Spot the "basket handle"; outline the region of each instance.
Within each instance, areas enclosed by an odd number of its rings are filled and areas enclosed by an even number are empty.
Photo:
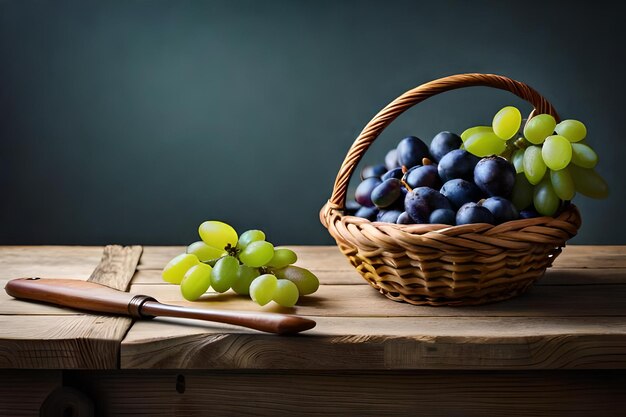
[[[532,104],[534,109],[530,117],[536,114],[551,114],[559,121],[558,114],[549,102],[530,86],[503,76],[491,74],[469,73],[450,76],[431,81],[406,92],[391,102],[377,114],[373,118],[365,127],[351,146],[342,164],[335,181],[331,197],[324,209],[328,211],[334,209],[343,210],[345,203],[345,198],[349,182],[354,170],[369,147],[385,128],[401,114],[409,108],[423,101],[428,98],[441,93],[459,88],[475,86],[486,86],[508,91]]]

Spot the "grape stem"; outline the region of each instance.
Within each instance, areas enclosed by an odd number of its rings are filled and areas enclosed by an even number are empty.
[[[499,155],[508,160],[511,158],[514,152],[520,149],[525,149],[528,147],[528,143],[522,136],[517,138],[508,140],[505,150]]]
[[[237,257],[240,251],[236,246],[233,246],[229,243],[224,249],[230,256]]]
[[[412,189],[408,184],[406,181],[406,172],[404,172],[404,174],[400,181],[405,188],[410,192],[412,191]]]

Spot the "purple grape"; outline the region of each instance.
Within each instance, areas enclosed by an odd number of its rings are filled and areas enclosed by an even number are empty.
[[[383,182],[378,177],[371,177],[362,181],[358,186],[355,193],[355,200],[362,206],[372,207],[374,204],[371,199],[371,194],[373,190],[377,186]]]
[[[458,225],[478,223],[486,223],[494,225],[495,221],[494,217],[490,211],[486,208],[481,206],[476,203],[471,202],[465,204],[457,211],[456,218],[456,224]]]
[[[347,200],[345,204],[345,211],[344,209],[345,214],[350,215],[355,215],[353,214],[361,208],[361,205],[357,202],[353,200]]]
[[[398,224],[413,224],[414,222],[411,218],[406,211],[401,213],[396,222]]]
[[[474,175],[474,169],[480,159],[472,154],[464,150],[456,149],[443,156],[439,162],[438,167],[438,172],[440,177],[443,182],[446,182],[452,179],[461,178],[472,182]]]
[[[359,217],[364,218],[370,221],[375,221],[378,213],[379,212],[378,208],[374,207],[361,207],[355,214],[356,217]]]
[[[423,158],[430,158],[428,147],[423,141],[418,138],[413,136],[409,136],[401,140],[397,147],[397,159],[400,166],[404,166],[408,168],[422,164]]]
[[[405,200],[405,205],[406,211],[415,223],[428,223],[430,215],[434,210],[442,208],[447,209],[452,209],[450,202],[441,194],[437,190],[427,187],[418,187],[407,194]]]
[[[522,219],[528,219],[533,218],[540,217],[540,214],[532,208],[527,208],[529,209],[521,210],[519,213],[519,218]]]
[[[430,153],[433,158],[434,162],[439,162],[443,156],[452,151],[460,148],[461,144],[463,143],[461,138],[457,135],[450,132],[445,131],[439,133],[435,136],[431,142],[430,147]]]
[[[398,200],[402,193],[401,188],[403,187],[399,179],[391,178],[384,181],[378,185],[372,190],[371,195],[371,200],[377,207],[382,208],[388,207]]]
[[[401,211],[397,210],[380,210],[377,216],[377,221],[392,223],[396,223],[398,218],[402,213]]]
[[[401,168],[394,168],[385,173],[381,178],[382,181],[386,181],[384,180],[391,178],[401,179],[405,175],[404,174]]]
[[[387,152],[387,153],[385,157],[385,165],[388,170],[391,170],[400,166],[398,162],[397,155],[397,149],[394,148]]]
[[[408,191],[403,185],[400,190],[401,191],[400,195],[396,201],[393,204],[386,208],[386,209],[390,210],[394,210],[405,211],[404,201],[408,192]]]
[[[410,188],[427,187],[438,189],[441,187],[441,182],[436,165],[425,165],[413,167],[405,173],[405,181]]]
[[[365,166],[362,170],[360,176],[362,180],[372,177],[376,177],[379,178],[386,173],[387,169],[384,165],[378,164],[380,165],[373,165]]]
[[[488,209],[493,215],[497,224],[503,223],[509,221],[516,220],[520,217],[518,211],[512,202],[502,197],[495,196],[486,199],[482,202],[482,206]]]
[[[512,164],[502,157],[496,156],[492,156],[480,160],[476,166],[474,172],[474,183],[485,193],[489,196],[499,196],[507,198],[511,195],[515,181],[516,171]]]
[[[483,195],[480,189],[474,184],[463,179],[453,179],[446,182],[441,189],[440,192],[451,202],[455,209],[459,208],[464,204],[470,202],[476,202],[480,200]]]
[[[455,218],[456,214],[454,210],[450,209],[435,209],[431,214],[429,218],[429,223],[434,224],[455,225]]]

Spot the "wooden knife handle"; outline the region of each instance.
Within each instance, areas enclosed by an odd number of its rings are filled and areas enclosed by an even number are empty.
[[[138,319],[159,316],[190,318],[231,324],[250,328],[266,332],[281,334],[292,334],[311,329],[316,325],[315,321],[299,316],[282,314],[227,311],[214,309],[194,308],[163,304],[151,297],[144,295],[137,295],[116,290],[96,283],[79,280],[31,278],[21,278],[9,281],[5,287],[6,292],[14,298],[39,301],[83,310],[131,316]]]
[[[141,315],[140,307],[143,302],[150,301],[156,301],[152,297],[136,295],[120,291],[92,282],[79,280],[61,279],[27,278],[10,280],[5,287],[7,294],[16,298],[39,301],[83,310],[132,316],[136,318],[148,318],[152,316]]]

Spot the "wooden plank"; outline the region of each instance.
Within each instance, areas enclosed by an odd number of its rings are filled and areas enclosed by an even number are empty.
[[[47,315],[45,316],[0,316],[0,368],[42,369],[69,369],[74,368],[97,369],[111,369],[118,367],[119,344],[131,324],[130,318],[89,315],[73,315],[59,316]]]
[[[45,260],[44,265],[41,270],[41,277],[65,277],[43,271],[43,267],[48,268],[52,271],[65,271],[70,273],[69,279],[87,279],[120,290],[125,291],[129,285],[140,257],[142,248],[138,246],[125,247],[114,245],[105,247],[104,252],[99,248],[101,261],[95,267],[91,265],[93,257],[88,259],[85,264],[81,264],[79,259],[59,247],[47,247],[44,251],[34,250],[36,254]],[[40,303],[29,302],[13,299],[4,291],[0,291],[0,314],[39,314],[70,315],[79,313],[75,310]],[[24,260],[29,258],[31,263],[34,262],[33,257],[28,257],[28,252],[19,247],[17,251],[10,248],[7,259],[16,261],[15,265],[8,266],[13,272],[23,272],[16,276],[30,276],[23,273],[34,268]],[[0,287],[4,288],[9,279],[0,279]],[[78,256],[83,254],[82,247],[77,247]],[[87,268],[91,268],[91,274],[83,274]],[[4,248],[0,248],[0,255],[5,253]],[[64,266],[59,262],[68,262],[68,266]]]
[[[626,369],[626,321],[622,318],[468,318],[462,317],[380,318],[314,317],[318,324],[316,328],[299,336],[289,337],[278,337],[231,326],[181,319],[162,318],[135,323],[121,344],[121,368],[142,369],[439,369]]]
[[[12,299],[3,290],[0,296],[0,327],[0,368],[47,368],[51,369],[70,368],[109,369],[118,368],[120,342],[132,323],[130,318],[92,315],[76,310],[57,307],[40,303]],[[141,251],[141,247],[128,247],[114,246],[107,247],[103,255],[102,248],[96,248],[100,262],[93,263],[92,249],[55,247],[34,248],[16,247],[0,248],[1,259],[11,274],[8,278],[20,276],[66,277],[84,280],[91,276],[91,280],[120,289],[127,287],[134,273]]]
[[[111,245],[105,248],[104,254],[101,247],[4,247],[0,247],[0,262],[7,265],[7,270],[17,273],[12,278],[28,276],[59,277],[84,280],[89,279],[107,285],[115,287],[127,287],[134,273],[136,264],[141,252],[141,247],[124,247]],[[39,303],[16,300],[0,290],[0,314],[40,314],[68,315],[81,314],[75,310]],[[93,249],[97,250],[99,262],[94,263],[95,257],[93,253]],[[9,279],[1,279],[0,285],[3,289]]]
[[[626,284],[626,271],[619,269],[589,270],[584,269],[555,269],[547,271],[546,276],[535,284],[536,286],[553,285],[560,285],[564,286],[575,285]],[[41,314],[68,315],[77,314],[74,310],[38,303],[25,303],[8,296],[4,291],[0,291],[0,314]],[[343,272],[316,272],[323,285],[358,285],[369,286],[354,270]],[[170,286],[161,280],[160,270],[142,270],[135,273],[132,284],[159,285]],[[0,279],[0,287],[3,288],[7,281]],[[144,291],[141,287],[135,287],[135,290]],[[226,294],[222,299],[229,298]],[[168,291],[173,291],[171,287]]]
[[[566,247],[553,264],[553,268],[626,268],[626,246],[602,246],[572,245]],[[297,264],[308,269],[314,269],[318,271],[351,271],[352,267],[336,246],[286,246],[296,251],[299,258]],[[163,247],[149,246],[144,248],[144,252],[138,270],[155,269],[162,269],[168,261],[177,255],[185,251],[185,247],[181,246],[171,247]]]
[[[546,271],[546,275],[533,285],[590,285],[613,284],[626,284],[626,269],[617,268],[597,269],[567,268],[551,268]],[[319,279],[321,285],[369,285],[354,269],[342,271],[322,271],[312,268],[314,272]],[[149,269],[144,269],[136,272],[132,280],[132,284],[162,285],[166,285],[161,276],[161,270]]]
[[[134,274],[142,252],[142,246],[129,246],[109,245],[104,249],[101,261],[91,275],[88,280],[106,286],[122,291],[127,291]]]
[[[0,370],[0,416],[23,417],[30,417],[39,415],[40,406],[51,392],[62,385],[62,372],[53,370]]]
[[[545,276],[533,285],[560,285],[564,286],[573,285],[594,285],[617,284],[626,284],[626,269],[618,268],[595,269],[575,268],[551,268],[546,271]]]
[[[453,307],[440,307],[418,306],[393,301],[388,299],[369,286],[355,285],[323,285],[315,294],[303,297],[294,308],[282,308],[273,303],[260,307],[248,298],[230,292],[222,294],[209,292],[196,302],[188,302],[182,297],[178,286],[170,284],[164,285],[153,285],[133,284],[130,292],[152,296],[161,302],[203,308],[218,308],[234,310],[285,312],[309,316],[348,317],[410,317],[433,316],[496,317],[555,317],[626,316],[626,285],[609,285],[537,286],[530,289],[526,294],[503,302],[479,306]]]
[[[173,258],[179,254],[184,253],[187,248],[184,246],[143,246],[143,253],[137,266],[137,270],[152,269],[161,269]]]
[[[626,404],[625,372],[591,371],[503,372],[499,373],[427,371],[393,372],[299,372],[295,371],[197,372],[164,371],[156,372],[98,373],[72,372],[66,379],[92,393],[97,400],[96,407],[103,415],[168,417],[206,414],[209,409],[211,415],[254,416],[263,415],[308,416],[321,415],[344,416],[407,416],[420,415],[436,417],[460,416],[467,417],[523,417],[532,416],[601,417],[622,415]]]
[[[99,246],[90,247],[80,246],[0,246],[0,280],[5,280],[26,277],[42,277],[76,279],[86,280],[99,263],[102,255],[103,247]]]

